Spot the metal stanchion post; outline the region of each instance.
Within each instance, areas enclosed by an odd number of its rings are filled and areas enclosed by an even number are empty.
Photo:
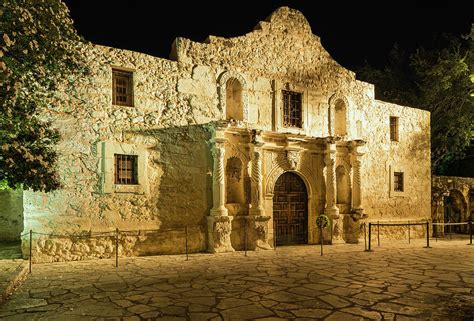
[[[429,221],[427,221],[426,224],[426,239],[427,243],[426,248],[430,248],[429,241]]]
[[[372,223],[369,222],[369,226],[368,239],[368,250],[370,253],[371,249],[371,229]]]
[[[276,233],[275,226],[275,222],[274,219],[272,223],[273,227],[273,241],[274,249],[276,252]]]
[[[330,243],[332,246],[333,234],[333,221],[334,220],[330,219]]]
[[[378,246],[380,246],[380,228],[379,221],[377,221],[377,234]]]
[[[364,250],[367,251],[367,238],[366,231],[367,233],[366,228],[366,222],[364,222]]]
[[[432,229],[435,236],[435,242],[437,242],[437,240],[438,236],[437,238],[438,230],[439,230],[437,226],[433,221],[432,223]]]
[[[119,229],[117,228],[116,227],[115,243],[115,266],[118,267],[118,243],[119,233]]]
[[[244,231],[244,247],[245,255],[247,258],[247,220],[245,220]]]
[[[472,245],[473,229],[472,228],[472,220],[469,220],[469,227],[470,241],[469,245]]]
[[[408,221],[408,243],[410,244],[411,243],[410,230],[410,221]]]
[[[30,230],[29,237],[30,235],[29,242],[29,272],[31,275],[32,271],[32,230]]]
[[[186,225],[185,227],[185,246],[186,258],[187,262],[189,260],[188,251],[188,230]]]
[[[319,227],[320,237],[320,248],[321,256],[323,256],[323,240],[322,227]]]

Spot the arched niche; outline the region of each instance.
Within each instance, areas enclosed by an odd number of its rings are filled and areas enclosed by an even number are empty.
[[[339,204],[350,205],[351,201],[350,179],[349,174],[346,170],[346,169],[343,165],[339,165],[336,169],[336,175],[337,197],[337,204]]]
[[[242,86],[240,82],[235,78],[230,78],[226,84],[226,119],[229,120],[234,119],[239,121],[243,121],[243,115],[242,92]]]
[[[467,205],[463,195],[461,192],[455,189],[449,190],[449,196],[444,197],[444,223],[461,223],[467,221],[469,217],[467,211]],[[463,226],[456,225],[454,226],[445,226],[445,233],[456,232],[465,232],[468,230]]]
[[[229,120],[234,119],[239,121],[248,122],[248,105],[247,84],[244,78],[238,73],[231,71],[226,71],[220,75],[218,83],[219,83],[219,105],[225,118]]]
[[[346,105],[342,99],[338,99],[335,105],[335,135],[338,136],[345,136],[347,133],[347,125],[346,127],[347,118],[346,120],[347,109]]]
[[[237,157],[233,156],[228,159],[226,165],[226,180],[227,178],[226,187],[226,195],[227,203],[239,203],[241,204],[246,202],[245,195],[245,190],[244,169],[242,161]]]
[[[349,102],[345,96],[340,93],[336,93],[329,99],[328,122],[328,131],[330,136],[344,136],[348,134],[350,126],[349,117]]]

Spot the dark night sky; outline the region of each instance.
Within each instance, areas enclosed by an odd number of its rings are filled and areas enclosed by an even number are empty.
[[[396,40],[402,48],[412,48],[420,44],[426,44],[431,35],[436,32],[450,32],[456,34],[468,33],[474,18],[474,8],[465,1],[461,6],[450,3],[445,7],[433,5],[424,6],[415,1],[410,3],[398,2],[388,3],[384,1],[359,3],[334,1],[335,5],[325,5],[321,7],[316,0],[294,1],[277,1],[265,0],[243,1],[222,1],[219,7],[216,1],[180,1],[146,0],[128,1],[66,0],[78,32],[88,40],[95,43],[142,52],[168,59],[171,44],[176,37],[184,37],[197,41],[204,41],[208,35],[230,37],[239,36],[251,31],[256,24],[271,14],[274,9],[284,5],[300,10],[308,20],[314,33],[321,37],[323,45],[338,62],[350,69],[362,64],[365,59],[377,64],[384,63],[387,52]],[[96,3],[103,3],[101,7]]]

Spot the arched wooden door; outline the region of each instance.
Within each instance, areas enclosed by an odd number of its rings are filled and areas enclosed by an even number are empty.
[[[307,190],[304,182],[297,174],[290,172],[286,172],[279,177],[275,184],[273,200],[273,215],[276,241],[276,245],[303,244],[307,244],[308,240],[308,227]]]

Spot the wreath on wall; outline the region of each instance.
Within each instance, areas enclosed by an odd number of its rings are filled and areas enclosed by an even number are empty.
[[[325,215],[319,215],[316,219],[316,224],[318,227],[323,229],[327,227],[328,226],[330,222],[328,217]]]

